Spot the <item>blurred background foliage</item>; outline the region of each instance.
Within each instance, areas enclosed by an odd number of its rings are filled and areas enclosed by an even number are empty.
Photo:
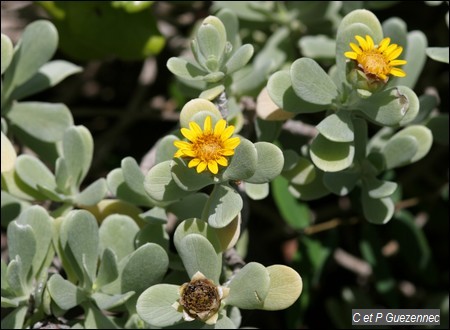
[[[256,97],[267,82],[268,76],[302,56],[314,57],[326,71],[334,62],[334,45],[332,41],[341,18],[353,9],[364,8],[371,10],[381,22],[393,17],[399,17],[406,23],[408,31],[419,30],[426,35],[429,47],[448,47],[448,2],[438,1],[411,2],[401,1],[274,2],[268,1],[232,2],[174,1],[142,2],[136,7],[125,1],[114,1],[114,6],[107,6],[105,2],[7,2],[2,2],[2,33],[7,34],[15,43],[28,23],[40,18],[49,18],[54,22],[61,37],[56,59],[66,59],[84,68],[81,73],[70,77],[55,87],[33,96],[33,100],[65,103],[71,111],[76,124],[87,126],[93,136],[95,144],[93,163],[85,184],[95,181],[120,165],[122,159],[130,155],[141,162],[141,168],[146,169],[146,158],[157,140],[176,127],[179,111],[186,102],[199,95],[195,85],[181,83],[166,67],[168,58],[185,54],[198,22],[222,8],[229,8],[237,13],[242,44],[248,43],[254,45],[255,53],[246,77],[232,87],[245,114],[244,129],[257,137],[258,129],[253,124]],[[313,201],[301,202],[287,192],[287,181],[280,176],[272,183],[270,196],[261,201],[246,200],[243,212],[248,212],[248,249],[245,261],[257,261],[265,265],[281,263],[294,267],[303,277],[304,289],[298,302],[286,310],[277,312],[243,311],[242,325],[266,328],[347,328],[351,326],[350,312],[352,308],[384,307],[389,308],[441,308],[441,328],[448,328],[449,271],[448,234],[448,126],[445,135],[436,137],[429,154],[417,163],[388,172],[383,179],[393,179],[400,184],[394,218],[384,226],[373,225],[361,218],[351,197],[330,195]],[[430,94],[436,102],[434,111],[448,119],[448,65],[427,57],[424,69],[413,90],[419,95]],[[294,136],[286,132],[278,137],[283,145],[307,143],[309,136]],[[330,48],[314,54],[313,39],[307,36],[318,36],[330,42]],[[315,125],[321,120],[319,115],[309,114],[300,118],[307,125]],[[264,62],[264,51],[274,54],[270,63]],[[5,234],[2,228],[2,255],[5,248]]]

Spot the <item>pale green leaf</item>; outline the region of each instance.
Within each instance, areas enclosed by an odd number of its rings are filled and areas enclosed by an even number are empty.
[[[219,284],[219,279],[221,272],[221,265],[222,267],[221,257],[217,253],[212,244],[203,235],[193,233],[187,235],[179,241],[176,247],[188,274],[191,279],[195,273],[200,272],[207,278],[211,280],[216,284]]]
[[[329,140],[336,142],[354,142],[354,129],[352,120],[351,116],[351,112],[343,110],[344,111],[339,111],[328,116],[317,125],[318,130],[323,136]]]
[[[104,249],[97,276],[94,283],[94,288],[101,288],[102,286],[112,282],[119,276],[118,270],[117,259],[115,254],[110,248]]]
[[[269,195],[270,187],[268,182],[264,183],[260,183],[256,184],[248,182],[245,182],[245,191],[246,193],[251,199],[256,200],[261,200],[265,198]]]
[[[391,219],[393,215],[395,210],[395,206],[391,198],[389,197],[378,199],[371,198],[364,190],[362,193],[362,200],[363,212],[365,217],[370,223],[377,224],[385,224]]]
[[[19,100],[42,91],[58,84],[68,76],[81,72],[82,68],[69,62],[62,60],[56,60],[45,64],[39,69],[37,73],[23,84],[16,88],[12,94],[13,99]]]
[[[291,75],[292,87],[297,95],[302,99],[307,102],[320,105],[329,105],[336,99],[338,95],[336,86],[329,76],[326,73],[319,65],[318,63],[311,59],[307,58],[300,58],[292,64],[290,73]]]
[[[3,74],[9,66],[12,60],[13,56],[13,45],[10,39],[6,34],[5,36],[2,32],[1,37],[1,72],[2,76]]]
[[[408,136],[401,136],[391,140],[386,144],[382,150],[382,154],[384,158],[385,166],[388,170],[389,169],[402,166],[409,164],[413,158],[417,154],[419,147],[419,143],[415,137],[406,135]]]
[[[310,155],[313,162],[317,167],[325,172],[336,172],[341,171],[347,168],[352,164],[355,152],[353,143],[338,142],[334,142],[327,139],[320,134],[319,133],[313,141],[310,148]]]
[[[197,191],[205,187],[214,183],[214,178],[208,170],[202,173],[197,173],[196,168],[189,168],[184,160],[179,158],[176,158],[172,161],[171,166],[172,178],[178,186],[184,190],[189,191]]]
[[[171,57],[167,62],[167,67],[171,73],[182,78],[190,80],[202,80],[206,72],[204,71],[196,65],[192,63],[188,60],[183,58],[175,57]]]
[[[73,119],[69,109],[64,104],[58,103],[30,102],[17,102],[12,105],[11,109],[6,116],[11,122],[11,123],[31,136],[44,142],[55,142],[60,141],[63,137],[65,130],[73,124]]]
[[[58,274],[53,274],[50,278],[47,284],[48,289],[53,300],[61,309],[66,310],[70,309],[80,304],[87,299],[82,290],[72,283],[62,278],[62,276]]]
[[[436,61],[445,63],[449,64],[449,47],[428,47],[426,50],[426,54],[432,59]]]
[[[17,156],[16,152],[12,144],[6,135],[2,132],[1,133],[1,172],[5,172],[9,171],[14,168],[14,164],[16,160]]]
[[[231,158],[228,165],[223,172],[222,177],[225,180],[244,180],[250,177],[255,174],[258,159],[257,152],[255,145],[250,141],[244,138],[240,137],[240,143],[235,150],[235,154]]]
[[[87,187],[80,193],[75,196],[75,202],[79,205],[87,206],[94,205],[101,201],[106,195],[107,191],[107,184],[105,178],[100,178],[92,183]]]
[[[125,257],[130,254],[135,250],[134,241],[139,230],[138,226],[134,220],[128,216],[119,214],[112,214],[104,219],[99,229],[100,250],[101,250],[103,254],[106,249],[110,249],[114,253],[117,258],[117,261],[119,262]]]
[[[183,314],[172,306],[179,298],[179,285],[163,284],[157,284],[145,290],[139,297],[137,301],[136,308],[137,312],[142,319],[149,324],[155,327],[165,327],[173,325],[183,320]]]
[[[252,177],[244,180],[251,183],[264,183],[269,182],[281,173],[284,163],[284,159],[283,154],[280,148],[275,145],[271,143],[265,142],[258,142],[254,144],[257,151],[257,161],[256,170]]]
[[[269,272],[267,270],[263,265],[255,262],[250,262],[241,269],[232,279],[228,286],[230,289],[229,296],[225,299],[226,303],[243,309],[261,309],[269,292],[270,282]]]
[[[93,155],[93,139],[89,130],[83,126],[73,126],[68,128],[64,134],[63,141],[63,156],[66,161],[67,168],[71,178],[71,186],[78,187],[85,177],[90,167]]]
[[[225,65],[226,73],[230,74],[244,67],[250,60],[253,55],[254,51],[254,50],[253,46],[249,44],[245,44],[238,48],[228,60]]]
[[[168,268],[169,260],[167,254],[161,246],[153,243],[148,243],[143,245],[131,254],[124,267],[121,273],[121,292],[125,293],[129,291],[133,291],[139,294],[149,287],[161,281]]]
[[[221,228],[226,226],[236,217],[243,207],[243,202],[241,196],[233,188],[226,184],[216,184],[206,204],[202,214],[202,219],[208,222],[209,225],[216,228]]]
[[[182,198],[189,193],[178,186],[172,176],[171,169],[172,160],[170,160],[157,164],[151,168],[145,177],[144,186],[145,190],[150,197],[156,201],[161,202],[172,202]]]
[[[265,299],[262,309],[272,311],[285,309],[291,306],[299,297],[303,288],[303,284],[301,276],[292,268],[284,265],[273,265],[266,268],[270,278],[270,283],[269,290]]]

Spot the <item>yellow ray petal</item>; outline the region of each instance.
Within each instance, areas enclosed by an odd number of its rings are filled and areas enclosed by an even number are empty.
[[[233,149],[237,147],[240,143],[240,138],[238,137],[233,137],[235,138],[231,138],[225,141],[224,142],[224,147],[227,149]]]
[[[195,158],[191,160],[188,164],[189,169],[190,168],[195,167],[202,161],[198,158]]]
[[[355,36],[355,37],[359,43],[362,49],[362,50],[366,51],[368,50],[368,46],[366,40],[360,36],[359,35]]]
[[[194,132],[186,128],[181,128],[181,131],[182,135],[192,142],[195,142],[197,138],[197,134]]]
[[[189,149],[191,148],[191,144],[187,142],[178,140],[176,141],[174,141],[174,145],[178,148],[183,149]]]
[[[390,61],[389,64],[390,66],[394,66],[403,65],[407,63],[407,61],[405,60],[392,60],[394,61]]]
[[[218,172],[218,167],[217,162],[213,160],[209,160],[208,163],[208,168],[213,174],[217,174]]]
[[[174,155],[174,157],[178,158],[183,156],[184,155],[182,151],[180,150],[178,150]]]
[[[384,52],[385,57],[386,56],[389,56],[398,46],[397,44],[392,44],[388,46]]]
[[[369,50],[374,49],[374,42],[372,38],[368,35],[366,35],[366,40],[368,47]]]
[[[361,48],[357,45],[353,43],[350,43],[350,46],[356,54],[362,54],[362,52]]]
[[[391,68],[390,72],[388,72],[394,76],[401,77],[405,77],[406,75],[405,71],[401,70],[403,69],[395,68]]]
[[[225,156],[229,156],[234,155],[235,151],[234,153],[234,150],[230,149],[222,149],[221,152],[222,155]]]
[[[201,128],[196,122],[192,121],[190,123],[189,121],[189,126],[192,132],[193,131],[195,134],[200,135],[203,133],[202,132]]]
[[[233,125],[231,125],[229,126],[225,129],[221,135],[222,142],[223,141],[224,141],[228,139],[233,133],[235,128]]]
[[[394,50],[391,54],[387,55],[388,60],[390,61],[394,60],[402,53],[403,49],[402,47],[398,47],[398,48]]]
[[[211,118],[212,117],[208,116],[205,118],[204,125],[204,133],[209,132],[211,132],[211,128],[212,126],[211,122]]]
[[[207,165],[207,163],[203,161],[199,163],[196,169],[197,173],[201,173],[202,172],[206,169]]]
[[[390,38],[384,38],[380,43],[378,47],[378,50],[381,52],[385,51],[385,50],[388,46],[391,40]]]
[[[214,135],[219,136],[222,134],[226,126],[226,121],[224,119],[220,119],[216,124],[214,130]]]
[[[355,60],[357,59],[358,54],[354,52],[349,52],[351,51],[347,52],[344,53],[345,57]]]
[[[223,156],[221,157],[216,160],[216,162],[222,166],[228,166],[228,160],[224,157]]]
[[[188,149],[182,149],[180,150],[184,153],[183,154],[189,157],[196,157],[197,155],[195,151]]]

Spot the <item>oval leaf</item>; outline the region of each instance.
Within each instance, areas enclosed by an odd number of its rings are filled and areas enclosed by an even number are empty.
[[[136,308],[137,312],[142,319],[149,324],[155,327],[167,327],[180,322],[183,318],[183,314],[172,306],[179,298],[179,286],[167,284],[157,284],[145,290],[139,297],[137,301]]]
[[[290,73],[291,75],[292,86],[296,94],[302,99],[313,104],[324,105],[332,104],[338,95],[337,88],[333,81],[319,65],[318,63],[311,59],[307,58],[300,58],[292,64]]]
[[[412,136],[402,136],[392,139],[386,144],[382,150],[382,155],[384,156],[385,166],[388,170],[389,169],[402,166],[409,164],[413,158],[417,153],[419,148],[419,144],[417,140]]]
[[[354,129],[352,121],[351,114],[349,111],[339,111],[336,113],[334,113],[328,116],[318,124],[316,128],[323,136],[329,140],[336,142],[354,142]]]
[[[149,287],[161,281],[168,268],[169,260],[167,254],[161,246],[153,243],[148,243],[143,245],[131,254],[124,267],[121,274],[121,289],[122,293],[133,291],[137,294],[139,294]]]
[[[32,102],[17,102],[19,103],[14,103],[7,115],[12,124],[18,127],[33,137],[45,142],[56,142],[62,139],[66,129],[73,125],[73,119],[69,109],[64,104],[56,103]]]
[[[266,298],[269,292],[270,282],[269,271],[262,265],[255,262],[250,262],[241,269],[232,279],[229,285],[230,290],[229,295],[226,299],[226,303],[243,309],[259,309],[263,307]]]
[[[235,154],[231,158],[229,164],[225,169],[222,175],[223,180],[244,180],[250,177],[255,173],[257,165],[257,150],[254,144],[250,141],[244,138],[240,137],[240,143],[235,150]]]
[[[327,139],[319,133],[312,143],[310,149],[310,155],[312,160],[316,166],[325,172],[337,172],[346,169],[352,164],[355,152],[353,143],[334,142]]]
[[[290,267],[283,265],[273,265],[266,268],[270,278],[270,285],[269,290],[264,302],[262,309],[272,311],[285,309],[291,306],[299,297],[302,291],[303,285],[302,279],[296,271]]]
[[[261,183],[266,183],[272,180],[281,173],[284,163],[284,157],[282,151],[275,145],[271,143],[265,142],[258,142],[254,144],[257,151],[258,159],[255,174],[254,172],[253,176],[245,180],[245,181],[256,184]]]
[[[202,235],[193,233],[186,236],[176,245],[177,250],[189,276],[191,278],[199,271],[206,277],[218,285],[221,272],[222,262],[221,264],[221,259],[216,252],[212,244]]]
[[[109,249],[114,253],[117,259],[119,263],[123,258],[132,253],[135,249],[134,243],[136,235],[139,230],[139,228],[133,219],[126,215],[112,214],[104,219],[99,230],[99,238],[101,254],[105,249]]]
[[[13,57],[13,45],[9,37],[5,35],[2,32],[1,37],[1,72],[2,76],[3,74],[9,66]]]
[[[68,172],[71,178],[71,187],[79,187],[79,186],[85,177],[91,165],[93,154],[93,139],[89,130],[83,126],[73,126],[68,128],[64,134],[63,141],[63,156],[66,162]]]
[[[201,217],[211,226],[217,228],[221,228],[227,226],[239,213],[242,209],[243,203],[241,196],[231,187],[225,184],[216,184],[206,204]]]
[[[16,160],[17,156],[16,152],[12,144],[6,135],[2,132],[1,133],[1,173],[6,172],[11,170],[14,168],[14,164]]]
[[[16,165],[16,172],[20,179],[33,189],[38,190],[38,185],[45,187],[51,190],[56,190],[56,185],[55,178],[48,168],[37,158],[29,155],[21,155],[17,158]]]
[[[155,200],[161,202],[170,202],[175,201],[185,196],[187,192],[178,186],[174,180],[171,173],[171,161],[166,161],[161,163],[160,163],[151,168],[145,177],[144,186],[145,190],[150,197]]]
[[[392,217],[394,213],[395,209],[394,203],[390,197],[387,197],[379,199],[375,199],[370,197],[364,190],[362,193],[362,199],[363,211],[364,215],[369,222],[375,224],[386,224]]]

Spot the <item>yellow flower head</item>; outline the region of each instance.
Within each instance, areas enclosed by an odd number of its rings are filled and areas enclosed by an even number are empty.
[[[234,149],[239,145],[240,141],[239,137],[230,138],[234,131],[234,126],[230,126],[226,127],[226,120],[220,119],[212,130],[211,116],[205,118],[203,130],[197,123],[192,121],[188,124],[190,129],[185,128],[181,128],[181,134],[191,142],[177,140],[173,143],[179,150],[175,153],[174,157],[187,157],[192,158],[188,164],[188,168],[196,167],[197,172],[200,173],[207,169],[214,174],[218,174],[218,165],[224,166],[228,166],[228,160],[224,157],[234,155]]]
[[[407,64],[407,61],[397,59],[404,49],[396,44],[390,44],[390,38],[384,38],[379,45],[375,45],[373,39],[368,35],[364,38],[358,35],[355,37],[359,44],[359,46],[354,43],[349,43],[352,50],[344,53],[346,57],[356,61],[360,69],[367,75],[386,82],[389,74],[398,77],[405,77],[406,74],[402,69],[394,67],[397,66]]]

